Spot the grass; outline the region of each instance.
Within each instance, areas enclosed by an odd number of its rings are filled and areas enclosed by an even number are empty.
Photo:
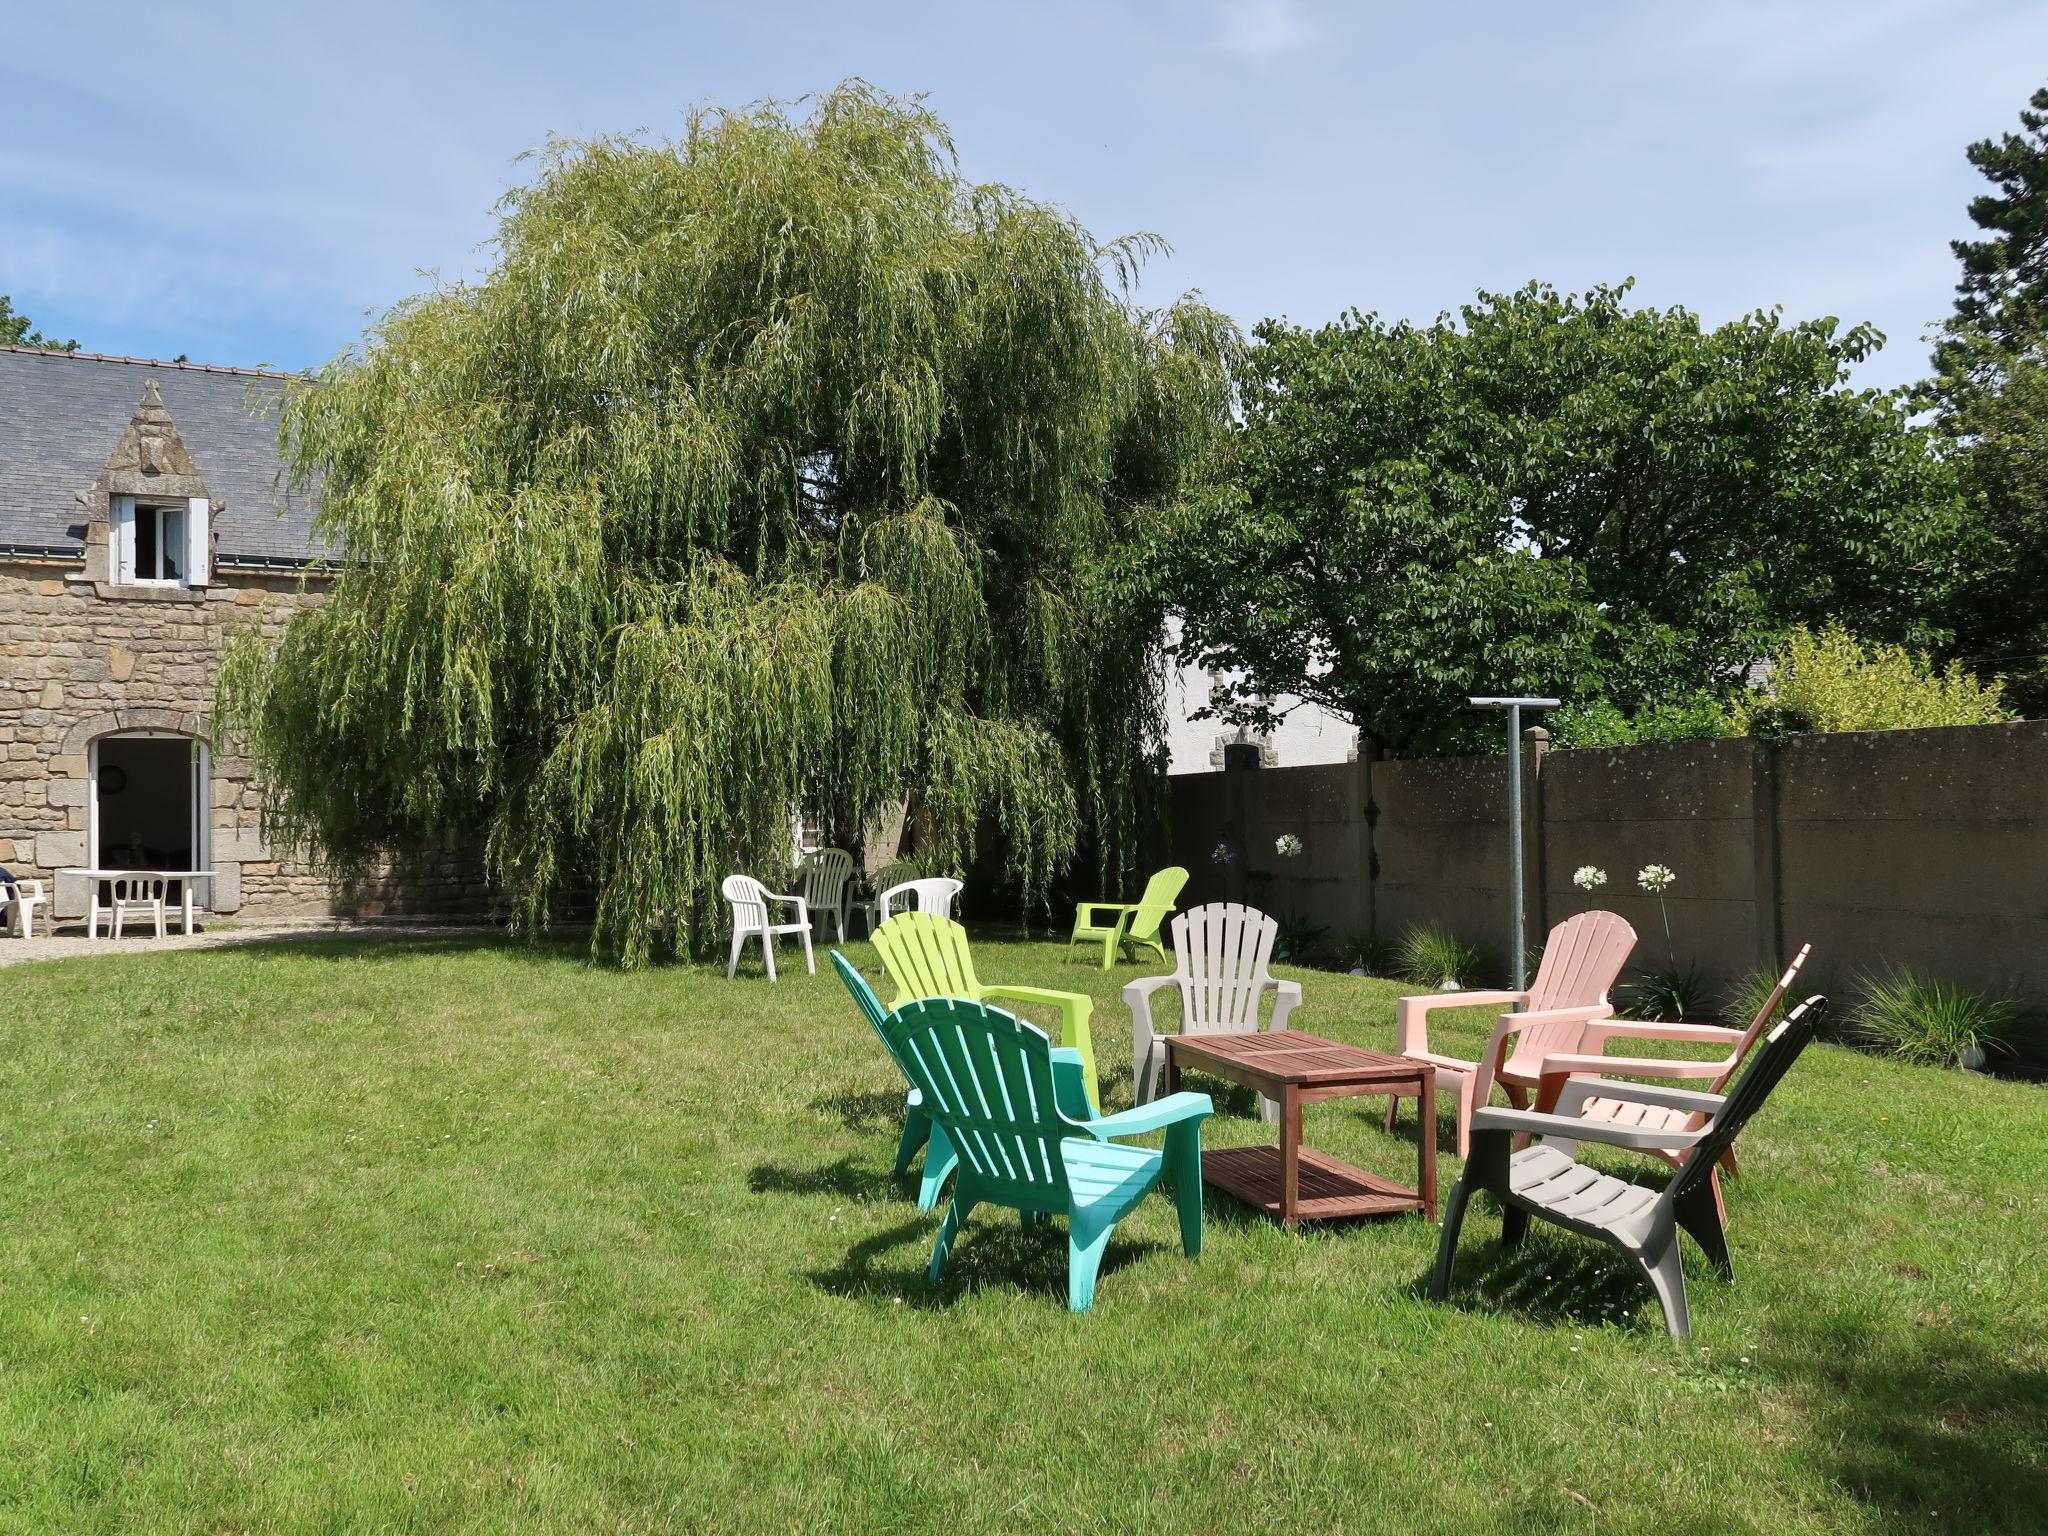
[[[2034,1531],[2048,1500],[2048,1215],[2040,1185],[2048,1106],[2043,1090],[1814,1048],[1749,1132],[1730,1200],[1737,1284],[1689,1264],[1696,1334],[1682,1354],[1668,1345],[1646,1296],[1604,1251],[1538,1227],[1521,1256],[1501,1255],[1494,1216],[1475,1212],[1452,1305],[1420,1298],[1436,1231],[1415,1218],[1288,1234],[1216,1196],[1201,1259],[1180,1257],[1169,1201],[1155,1198],[1119,1231],[1090,1316],[1063,1310],[1063,1234],[978,1214],[940,1287],[922,1278],[935,1224],[889,1175],[902,1086],[830,972],[769,984],[690,967],[623,976],[558,951],[448,939],[293,943],[9,968],[0,1078],[7,1243],[0,1284],[0,1530],[76,1532],[1058,1531]],[[1117,973],[1063,962],[1055,945],[977,943],[983,977],[1092,990],[1110,1106],[1129,1102]],[[1390,1044],[1392,983],[1305,971],[1300,1027],[1373,1046]],[[1413,1169],[1412,1120],[1388,1138],[1367,1100],[1312,1108],[1310,1142],[1393,1174]],[[1243,1092],[1214,1082],[1213,1142],[1267,1139]],[[1447,1046],[1476,1050],[1485,1015],[1449,1017]]]

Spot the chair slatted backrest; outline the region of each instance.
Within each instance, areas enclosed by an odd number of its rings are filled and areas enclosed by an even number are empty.
[[[1749,1026],[1729,1059],[1729,1067],[1711,1084],[1711,1092],[1725,1093],[1735,1074],[1754,1046],[1757,1039],[1770,1024],[1780,1004],[1793,984],[1810,953],[1811,944],[1802,946]]]
[[[725,877],[721,887],[723,895],[733,904],[735,927],[740,929],[765,928],[768,924],[768,907],[763,884],[750,876],[736,874]]]
[[[163,900],[168,881],[158,878],[127,877],[112,881],[111,897],[115,903],[150,903]]]
[[[1814,994],[1801,1003],[1765,1036],[1670,1186],[1669,1195],[1674,1199],[1707,1179],[1720,1159],[1809,1043],[1828,1005],[1825,998]]]
[[[1237,903],[1210,903],[1176,914],[1171,923],[1175,961],[1175,978],[1182,1003],[1182,1033],[1256,1030],[1259,1026],[1261,997],[1271,979],[1267,967],[1277,938],[1277,921],[1256,909]]]
[[[1156,942],[1161,923],[1173,909],[1189,878],[1189,872],[1185,867],[1171,866],[1158,871],[1149,879],[1127,931],[1130,938]]]
[[[1070,1192],[1060,1144],[1071,1128],[1056,1108],[1050,1041],[1042,1031],[1004,1011],[961,999],[938,998],[913,1001],[889,1015],[883,1027],[905,1072],[920,1093],[927,1113],[944,1128],[983,1197],[1002,1203],[1055,1210],[1069,1203]]]
[[[977,998],[980,988],[973,966],[965,929],[951,918],[927,911],[905,911],[892,916],[875,931],[871,938],[898,993],[893,1006],[900,1007],[911,1000],[935,997]]]
[[[805,855],[802,862],[802,893],[811,912],[836,912],[841,908],[846,887],[852,877],[853,855],[845,850],[827,847],[819,849]]]
[[[1539,968],[1529,990],[1528,1011],[1586,1007],[1605,1004],[1636,942],[1636,932],[1626,920],[1611,911],[1589,911],[1573,916],[1549,931]],[[1583,1022],[1531,1026],[1518,1033],[1506,1067],[1511,1071],[1534,1076],[1546,1055],[1576,1048],[1584,1028]]]
[[[882,893],[896,888],[918,878],[919,872],[917,866],[908,862],[897,861],[885,865],[870,876],[870,888],[877,897]]]
[[[829,955],[840,977],[887,1051],[894,1057],[895,1051],[884,1026],[885,1012],[874,992],[860,972],[836,948]]]

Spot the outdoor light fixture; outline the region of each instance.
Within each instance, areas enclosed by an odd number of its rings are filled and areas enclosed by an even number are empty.
[[[1521,712],[1525,709],[1545,709],[1558,707],[1561,701],[1553,698],[1521,697],[1470,697],[1467,704],[1474,709],[1503,710],[1508,713],[1509,805],[1510,840],[1509,875],[1511,918],[1511,950],[1515,991],[1523,990],[1527,985],[1524,921],[1523,839],[1522,791],[1520,768]]]

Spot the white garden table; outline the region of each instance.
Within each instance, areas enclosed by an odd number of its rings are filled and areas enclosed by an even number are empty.
[[[182,894],[182,931],[186,936],[194,933],[195,913],[194,893],[197,882],[214,878],[215,871],[209,870],[121,869],[67,867],[56,870],[58,875],[84,878],[88,883],[88,938],[96,938],[102,909],[97,896],[98,882],[120,879],[157,879],[180,882]]]

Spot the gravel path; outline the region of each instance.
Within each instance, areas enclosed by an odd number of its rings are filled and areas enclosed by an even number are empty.
[[[274,924],[216,925],[189,936],[173,933],[160,941],[145,930],[143,935],[130,934],[117,941],[107,937],[87,939],[81,930],[50,935],[40,929],[36,938],[24,941],[9,930],[0,933],[0,967],[20,963],[165,950],[217,947],[284,940],[409,937],[491,933],[501,931],[487,924],[364,923],[341,920],[312,920]]]

